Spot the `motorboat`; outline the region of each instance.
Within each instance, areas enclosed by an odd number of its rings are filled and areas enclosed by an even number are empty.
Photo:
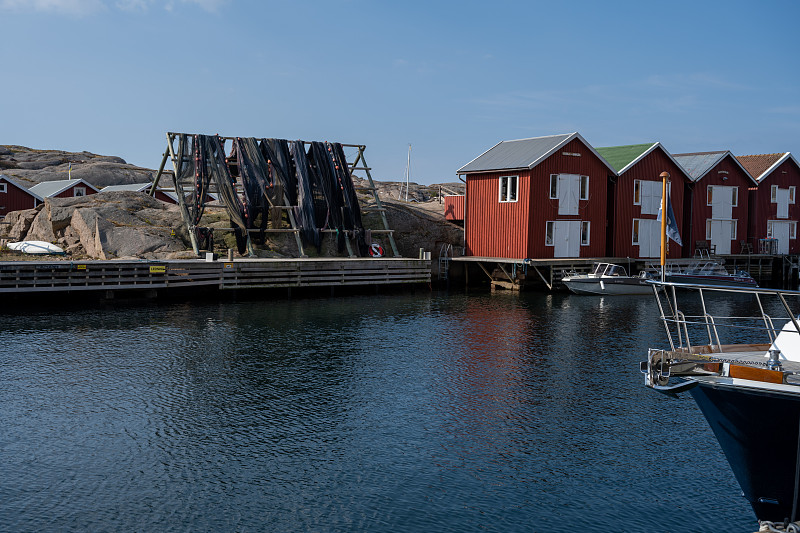
[[[749,501],[763,531],[800,531],[800,392],[800,317],[796,314],[800,304],[800,291],[753,288],[712,287],[653,281],[654,293],[669,342],[669,348],[649,348],[647,360],[639,365],[648,387],[672,395],[688,390],[707,420],[724,453],[745,498]]]
[[[681,283],[721,286],[725,286],[758,287],[757,283],[747,271],[738,270],[732,273],[728,272],[721,263],[714,261],[698,261],[683,267],[679,267],[675,265],[668,265],[665,271],[665,281]]]
[[[585,274],[570,273],[561,279],[564,285],[575,294],[596,295],[616,295],[649,294],[653,292],[652,286],[647,283],[649,276],[643,273],[639,276],[629,276],[625,268],[619,265],[608,263],[593,263],[589,273]]]

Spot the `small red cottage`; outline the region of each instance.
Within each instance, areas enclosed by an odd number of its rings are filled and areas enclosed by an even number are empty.
[[[466,186],[464,223],[466,256],[516,259],[565,257],[600,257],[606,254],[607,192],[609,177],[617,173],[578,133],[566,134],[500,142],[458,170],[457,174],[465,176]]]
[[[689,242],[685,243],[689,248],[685,248],[690,255],[695,253],[698,243],[707,243],[715,254],[741,253],[742,245],[747,243],[748,213],[748,189],[754,187],[757,183],[733,155],[730,151],[717,151],[682,154],[674,154],[674,158],[686,171],[694,183],[689,196],[684,203],[690,214],[684,220],[685,229],[682,233]],[[686,229],[686,220],[690,221]]]
[[[87,182],[81,179],[69,179],[65,180],[46,181],[39,183],[28,189],[43,198],[54,197],[63,198],[83,196],[92,194],[96,194],[99,190]]]
[[[666,171],[670,174],[669,195],[679,231],[683,236],[683,203],[685,190],[692,181],[686,172],[660,143],[653,143],[611,147],[596,149],[616,170],[619,175],[609,188],[613,201],[609,239],[610,255],[615,257],[660,258],[661,234],[661,223],[657,218],[662,200],[662,181],[659,174]],[[667,254],[670,258],[682,258],[682,246],[670,239]]]
[[[800,166],[790,152],[784,153],[741,156],[736,157],[742,165],[758,182],[758,186],[750,189],[749,202],[749,235],[754,251],[758,251],[765,239],[775,239],[777,248],[775,252],[782,254],[797,254],[800,250],[800,245],[797,238],[797,222],[800,218],[800,203],[796,202],[797,189],[800,184]]]
[[[14,211],[30,209],[43,202],[43,198],[35,193],[16,183],[10,178],[4,175],[0,175],[0,216],[3,216],[10,212]]]

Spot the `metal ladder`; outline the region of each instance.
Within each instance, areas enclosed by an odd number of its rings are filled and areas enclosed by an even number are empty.
[[[440,249],[439,260],[439,270],[438,275],[440,280],[447,280],[449,273],[449,265],[452,258],[452,244],[448,243],[443,243]]]

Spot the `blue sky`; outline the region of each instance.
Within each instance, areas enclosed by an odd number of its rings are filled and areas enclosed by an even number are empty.
[[[577,131],[596,147],[659,141],[673,153],[730,149],[736,155],[790,151],[800,157],[800,39],[800,1],[530,2],[311,0],[285,2],[232,0],[0,0],[0,143],[117,155],[134,164],[156,169],[166,144],[165,131],[363,143],[375,180],[403,180],[409,142],[412,146],[411,181],[430,184],[456,180],[455,170],[500,141]]]

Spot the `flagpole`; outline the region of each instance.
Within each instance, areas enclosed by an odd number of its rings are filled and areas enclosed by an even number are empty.
[[[665,271],[666,253],[667,239],[666,235],[667,219],[667,181],[670,176],[668,172],[663,172],[659,175],[662,180],[661,225],[661,248],[660,252],[661,274],[661,281],[665,282]]]

